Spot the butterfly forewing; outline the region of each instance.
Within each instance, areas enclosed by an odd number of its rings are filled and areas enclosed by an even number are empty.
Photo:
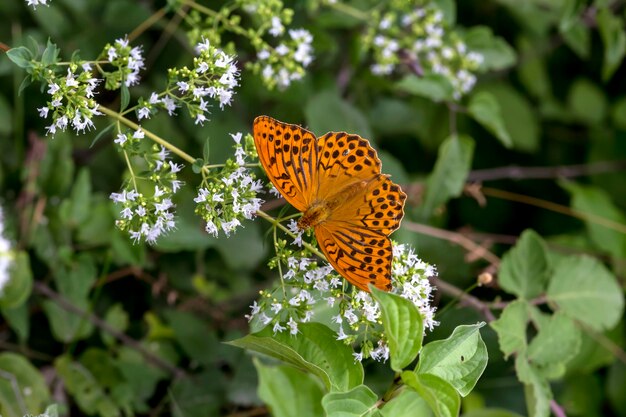
[[[335,194],[346,186],[357,181],[370,179],[380,174],[381,163],[375,151],[366,140],[357,135],[340,132],[330,132],[318,138],[319,152],[317,198],[323,199]]]
[[[388,237],[381,233],[363,228],[338,226],[334,223],[325,223],[315,227],[315,233],[318,244],[335,270],[352,284],[364,291],[369,291],[368,284],[372,284],[382,290],[388,291],[391,287],[391,279],[392,246]]]
[[[290,204],[300,211],[306,211],[314,197],[314,179],[317,179],[317,140],[312,133],[296,125],[283,123],[266,116],[258,116],[254,122],[254,140],[260,161],[270,180]]]

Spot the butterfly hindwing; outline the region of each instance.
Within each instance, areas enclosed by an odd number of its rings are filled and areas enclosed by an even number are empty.
[[[397,184],[393,183],[386,175],[380,174],[367,182],[362,193],[353,195],[334,211],[329,217],[329,221],[340,222],[348,226],[364,227],[388,235],[395,231],[399,226],[404,214],[403,209],[406,195]]]
[[[364,228],[348,228],[333,222],[328,222],[315,227],[315,235],[319,246],[335,270],[352,284],[364,291],[369,291],[368,284],[372,284],[381,290],[388,291],[391,287],[391,275],[392,247],[390,239],[382,233]]]
[[[283,123],[267,116],[260,116],[255,119],[253,128],[255,145],[259,155],[259,159],[270,180],[290,204],[300,211],[305,211],[313,198],[314,188],[313,179],[317,177],[317,140],[311,132],[296,125]]]

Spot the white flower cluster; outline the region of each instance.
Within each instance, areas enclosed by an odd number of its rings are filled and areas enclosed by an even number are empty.
[[[139,110],[146,116],[150,114],[154,106],[164,108],[171,116],[177,107],[185,106],[196,124],[202,125],[208,118],[210,104],[206,99],[210,99],[219,103],[220,109],[230,105],[235,93],[234,89],[239,85],[239,78],[240,74],[235,61],[235,57],[227,54],[220,49],[211,46],[209,41],[205,39],[197,44],[195,49],[199,56],[194,58],[193,68],[184,67],[179,69],[169,69],[169,87],[167,92],[160,95],[153,93],[148,102],[142,101],[142,105]]]
[[[280,252],[285,246],[278,246],[279,255],[272,261],[271,266],[286,265],[286,272],[282,273],[282,290],[262,292],[260,303],[253,302],[250,314],[245,316],[249,321],[256,320],[263,326],[272,324],[274,333],[283,331],[289,328],[292,334],[297,333],[297,323],[310,321],[314,316],[314,311],[331,308],[335,310],[330,323],[324,323],[336,329],[338,339],[350,344],[361,340],[361,351],[354,354],[355,360],[361,360],[366,356],[378,361],[386,361],[389,356],[389,349],[382,329],[380,306],[369,293],[355,289],[349,298],[342,290],[344,281],[328,263],[314,260],[300,252],[293,253],[289,251],[281,257]],[[432,289],[428,278],[437,275],[434,268],[420,260],[407,245],[394,244],[394,258],[392,268],[392,292],[412,302],[418,309],[424,320],[424,328],[431,330],[438,323],[433,319],[435,310],[430,304]],[[377,339],[377,347],[373,348],[368,341]]]
[[[223,170],[217,173],[208,181],[204,181],[202,186],[198,189],[198,194],[194,200],[197,204],[195,212],[206,221],[205,231],[217,238],[220,228],[228,237],[238,227],[242,225],[241,220],[246,219],[252,219],[260,208],[263,201],[257,195],[264,190],[262,184],[249,169],[245,167],[247,154],[242,143],[242,133],[230,134],[235,142],[235,160],[228,159]]]
[[[91,68],[87,63],[81,67],[82,71],[78,74],[68,67],[65,77],[55,78],[49,82],[47,92],[51,97],[46,106],[37,109],[41,118],[47,118],[51,113],[52,123],[46,127],[47,134],[53,135],[58,131],[65,131],[68,126],[72,127],[76,133],[82,133],[95,127],[92,120],[94,115],[102,115],[98,110],[98,105],[93,99],[96,88],[101,80],[92,77]]]
[[[4,236],[4,231],[5,227],[4,220],[4,213],[0,207],[0,296],[2,296],[4,289],[8,284],[11,278],[10,271],[13,264],[14,256],[11,242]]]
[[[397,294],[413,303],[417,308],[422,316],[425,329],[431,330],[439,323],[434,320],[435,308],[430,305],[431,296],[434,289],[431,285],[429,279],[437,276],[437,272],[435,268],[421,260],[408,245],[400,244],[393,244],[393,251],[394,261],[392,265],[392,278],[393,288],[391,292]]]
[[[115,40],[114,45],[109,45],[106,49],[106,54],[108,62],[117,67],[118,67],[119,75],[127,87],[133,86],[138,84],[140,80],[139,71],[145,68],[143,55],[141,46],[130,47],[128,39],[124,38],[122,38]]]
[[[257,54],[257,61],[253,67],[259,68],[261,76],[268,86],[277,86],[282,89],[288,87],[292,81],[298,80],[302,78],[305,72],[305,68],[309,66],[313,59],[312,35],[306,29],[291,29],[288,31],[289,37],[273,48],[266,44]],[[283,35],[284,31],[282,24],[278,18],[274,17],[272,20],[272,27],[269,32],[274,36]]]
[[[432,4],[416,8],[407,13],[395,11],[387,13],[381,19],[372,38],[372,45],[375,62],[370,68],[375,75],[390,75],[402,60],[401,53],[416,61],[425,73],[440,74],[448,80],[453,88],[455,99],[459,99],[464,94],[468,93],[476,83],[476,77],[473,72],[477,70],[484,58],[481,54],[467,50],[466,44],[454,33],[445,24],[442,11]]]
[[[26,0],[27,7],[28,6],[32,6],[34,10],[38,5],[42,5],[49,6],[48,1],[49,0]]]
[[[177,179],[177,174],[184,166],[175,163],[168,158],[169,153],[164,147],[155,145],[155,153],[146,155],[150,171],[149,176],[150,183],[154,183],[154,191],[150,197],[136,191],[135,181],[130,181],[124,190],[120,193],[111,193],[110,198],[117,204],[121,204],[120,218],[116,222],[117,227],[128,232],[135,243],[142,241],[154,244],[159,237],[175,228],[174,210],[175,206],[172,201],[173,194],[179,190],[183,183]],[[132,135],[120,133],[114,141],[125,150],[130,144],[139,142],[143,137],[142,131],[138,130]]]

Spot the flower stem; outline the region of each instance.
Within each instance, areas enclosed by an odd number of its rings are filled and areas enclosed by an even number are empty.
[[[296,235],[292,232],[279,221],[261,210],[257,210],[256,215],[266,220],[276,227],[277,227],[284,231],[286,234],[295,239]],[[302,244],[304,247],[322,259],[325,259],[325,257],[321,251],[317,248],[308,243],[303,241]]]
[[[100,105],[97,109],[132,129],[138,130],[141,129],[149,139],[161,145],[180,157],[181,158],[191,164],[195,162],[196,158],[193,157],[174,145],[149,131],[143,128],[139,125],[124,117],[120,114],[110,109]]]

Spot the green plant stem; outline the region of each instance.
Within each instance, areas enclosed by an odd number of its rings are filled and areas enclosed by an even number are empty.
[[[103,106],[99,106],[98,109],[108,116],[118,121],[128,127],[135,130],[141,129],[149,139],[163,146],[190,164],[194,163],[196,159],[179,148],[158,136],[147,130],[142,128],[141,126],[124,117],[120,114],[110,109]]]
[[[260,210],[256,211],[256,215],[266,220],[276,227],[280,228],[282,230],[291,237],[295,239],[296,235],[292,232],[279,221],[274,218],[266,213]],[[325,259],[325,256],[316,248],[303,240],[302,244],[304,247],[322,259]]]
[[[367,21],[370,17],[369,13],[364,12],[360,10],[346,4],[340,2],[336,2],[328,5],[329,7],[360,20]]]

